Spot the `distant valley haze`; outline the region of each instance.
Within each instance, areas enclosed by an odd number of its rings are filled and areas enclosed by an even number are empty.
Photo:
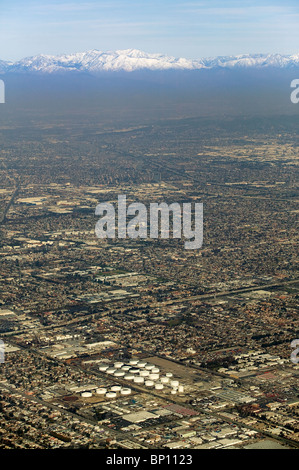
[[[148,122],[159,119],[194,117],[213,117],[222,118],[239,115],[246,116],[298,115],[298,107],[290,102],[291,81],[299,77],[299,54],[249,54],[192,59],[178,58],[158,53],[148,53],[135,49],[108,51],[93,50],[55,56],[43,54],[25,58],[16,62],[0,61],[0,77],[6,84],[6,105],[2,109],[2,119],[7,119],[10,113],[28,116],[33,112],[53,116],[58,114],[84,116],[92,115],[104,117],[109,120],[126,120],[130,122]]]

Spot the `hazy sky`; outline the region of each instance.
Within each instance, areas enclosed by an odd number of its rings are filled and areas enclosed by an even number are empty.
[[[104,51],[133,48],[149,52],[158,52],[179,57],[195,58],[246,53],[299,53],[299,0],[205,0],[201,1],[165,0],[91,0],[87,1],[67,0],[0,0],[0,60],[15,60],[32,55],[69,53],[96,49]]]

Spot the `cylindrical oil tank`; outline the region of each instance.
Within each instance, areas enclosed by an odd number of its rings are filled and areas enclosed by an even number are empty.
[[[159,378],[159,374],[155,374],[151,373],[149,375],[149,379],[152,380],[158,380]]]
[[[179,381],[175,380],[172,380],[171,383],[170,383],[172,387],[178,387],[179,385]]]
[[[139,368],[144,368],[147,364],[147,363],[143,361],[139,361],[138,364],[137,364]]]
[[[161,380],[161,383],[165,384],[169,383],[169,378],[167,377],[161,377],[160,382]]]
[[[134,379],[134,375],[132,374],[126,374],[124,377],[125,381],[126,380],[132,381]]]
[[[164,387],[164,385],[159,383],[155,384],[155,389],[158,390],[162,390]]]
[[[105,388],[100,388],[96,389],[96,394],[101,395],[105,395],[107,393],[107,389]]]
[[[141,370],[140,372],[140,376],[143,377],[148,377],[150,373],[149,371],[145,370]]]
[[[134,383],[139,384],[143,384],[144,382],[144,378],[139,376],[135,376],[137,377],[134,377]]]
[[[117,386],[112,386],[111,389],[112,392],[120,392],[122,388],[121,386],[115,385]]]
[[[145,382],[145,386],[148,387],[153,387],[154,385],[154,381],[150,380],[146,380]]]
[[[114,364],[114,368],[119,369],[125,364],[122,362],[115,362]]]
[[[124,377],[126,375],[125,371],[117,370],[114,374],[115,377]]]

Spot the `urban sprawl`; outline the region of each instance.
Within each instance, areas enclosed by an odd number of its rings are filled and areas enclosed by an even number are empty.
[[[0,253],[1,257],[0,338],[4,343],[4,360],[0,365],[0,448],[25,448],[156,449],[291,448],[299,446],[298,403],[298,383],[299,365],[291,360],[291,342],[298,338],[298,179],[298,154],[296,127],[237,119],[209,122],[203,119],[178,119],[143,125],[103,125],[88,120],[79,126],[75,120],[45,123],[34,116],[20,127],[8,123],[0,128]],[[126,194],[127,203],[202,203],[204,208],[203,243],[200,249],[185,250],[184,238],[97,238],[95,207],[101,203],[116,204],[119,194]]]

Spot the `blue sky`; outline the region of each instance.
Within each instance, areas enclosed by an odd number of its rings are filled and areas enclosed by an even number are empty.
[[[87,1],[67,0],[0,0],[0,60],[16,60],[32,55],[69,53],[97,49],[103,51],[134,48],[150,52],[158,52],[179,57],[195,58],[222,55],[232,55],[246,53],[299,53],[299,0],[293,0],[221,0],[184,1],[180,0],[105,0],[91,0]]]

